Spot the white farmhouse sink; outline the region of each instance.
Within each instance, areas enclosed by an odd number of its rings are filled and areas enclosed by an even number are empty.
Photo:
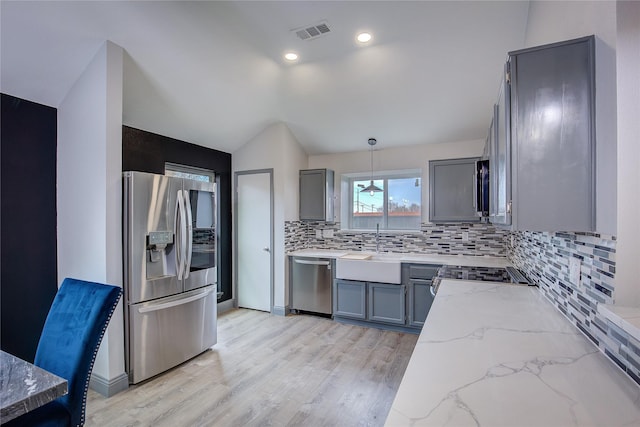
[[[383,256],[375,256],[370,259],[364,260],[359,260],[340,258],[336,258],[336,278],[362,281],[401,284],[401,264],[400,259],[390,259]]]

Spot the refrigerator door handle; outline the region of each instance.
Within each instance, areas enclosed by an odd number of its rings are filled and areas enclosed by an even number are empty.
[[[186,255],[185,257],[186,237],[184,228],[185,214],[185,205],[182,190],[178,190],[176,201],[176,238],[178,246],[176,250],[177,264],[178,264],[177,271],[178,280],[182,280],[184,275],[185,265],[184,266]]]
[[[184,267],[184,278],[187,279],[189,275],[191,264],[193,245],[192,247],[193,239],[193,234],[192,215],[190,199],[188,190],[183,190],[184,198],[183,198],[185,207],[186,215],[186,219],[184,228],[186,228],[186,244],[185,248],[186,256],[186,261]]]
[[[179,223],[180,219],[180,199],[181,195],[179,191],[177,194],[175,206],[175,222],[174,226],[175,242],[176,273],[178,280],[182,279],[181,269],[182,263],[181,265],[180,242],[181,236]]]
[[[189,297],[176,300],[164,303],[160,303],[138,308],[138,313],[145,313],[157,311],[178,306],[186,304],[206,297],[214,291],[210,289],[206,291]]]

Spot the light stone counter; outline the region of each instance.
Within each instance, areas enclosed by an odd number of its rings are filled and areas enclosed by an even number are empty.
[[[482,282],[443,280],[411,358],[385,424],[391,426],[640,426],[640,388],[610,361],[544,298],[537,288]]]
[[[379,253],[371,252],[361,252],[334,250],[312,249],[305,249],[287,253],[288,256],[298,256],[319,257],[338,258],[349,253],[369,254],[379,259],[385,259],[402,262],[421,263],[473,266],[494,267],[502,267],[512,265],[506,257],[469,256],[457,255],[419,254],[415,253],[395,253],[383,252]]]
[[[305,249],[289,252],[285,255],[290,256],[313,257],[338,258],[349,253],[346,251],[334,250],[312,249]]]

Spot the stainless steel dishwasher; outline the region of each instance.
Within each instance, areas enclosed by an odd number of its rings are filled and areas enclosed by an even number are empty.
[[[332,259],[328,258],[306,257],[292,257],[291,270],[291,308],[295,310],[326,314],[332,314]]]

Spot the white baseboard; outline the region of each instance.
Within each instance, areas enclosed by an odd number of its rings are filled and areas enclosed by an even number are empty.
[[[290,313],[290,308],[287,306],[274,306],[271,312],[272,314],[280,316],[285,316]]]
[[[224,301],[217,304],[217,311],[218,315],[231,310],[235,308],[236,306],[235,301],[234,299],[231,299]]]
[[[120,392],[125,390],[129,387],[129,383],[127,374],[123,373],[117,377],[111,380],[108,380],[99,375],[92,373],[91,376],[89,387],[93,390],[97,392],[106,397],[110,397]]]
[[[236,308],[238,308],[237,303],[235,299],[231,299],[217,304],[217,311],[218,315]],[[290,309],[288,306],[282,307],[284,306],[274,306],[271,311],[272,314],[281,316],[285,316],[290,313]]]

